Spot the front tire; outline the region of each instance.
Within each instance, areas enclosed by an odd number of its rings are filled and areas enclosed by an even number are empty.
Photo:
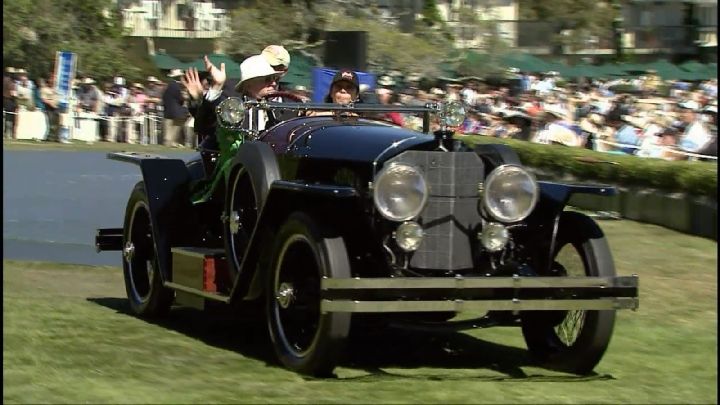
[[[572,310],[570,311],[527,311],[522,314],[522,332],[531,355],[545,367],[552,369],[583,375],[590,373],[602,358],[610,342],[615,322],[615,310]],[[615,269],[610,249],[602,231],[592,219],[580,213],[565,211],[561,215],[553,266],[560,271],[560,275],[577,276],[595,276],[608,277],[615,276]]]
[[[143,182],[139,182],[133,190],[129,199],[126,210],[123,235],[123,271],[127,295],[132,312],[139,316],[151,318],[164,316],[168,313],[174,299],[174,291],[163,286],[160,273],[150,217],[150,211],[147,197]]]
[[[294,371],[315,376],[330,376],[343,351],[350,327],[351,314],[347,313],[320,313],[320,281],[322,277],[350,278],[350,265],[343,238],[332,234],[305,213],[293,213],[281,227],[276,238],[276,242],[271,250],[272,258],[266,283],[266,305],[269,331],[277,357],[284,366]]]

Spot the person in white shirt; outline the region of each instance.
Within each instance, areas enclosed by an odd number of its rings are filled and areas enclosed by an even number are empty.
[[[683,150],[695,153],[699,151],[712,140],[711,135],[700,115],[696,113],[697,107],[696,103],[689,101],[679,104],[682,110],[681,118],[687,125],[678,143],[679,147]]]

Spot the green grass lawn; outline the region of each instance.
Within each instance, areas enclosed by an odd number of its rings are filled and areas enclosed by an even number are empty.
[[[601,221],[610,242],[620,275],[640,275],[640,310],[619,312],[612,343],[593,376],[580,377],[531,366],[519,328],[494,328],[446,336],[396,332],[385,336],[369,335],[352,345],[348,360],[337,369],[337,379],[310,379],[288,371],[275,365],[264,329],[251,322],[219,312],[208,313],[177,308],[166,321],[151,323],[128,315],[121,268],[3,261],[3,403],[445,403],[640,403],[717,404],[717,242],[682,234],[656,226],[624,221]]]

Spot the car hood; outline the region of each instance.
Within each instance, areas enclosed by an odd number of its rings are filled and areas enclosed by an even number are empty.
[[[371,162],[376,161],[380,163],[408,149],[433,149],[436,142],[433,136],[398,127],[359,121],[352,123],[326,123],[306,132],[291,145],[289,152],[303,158],[329,159],[356,162]]]

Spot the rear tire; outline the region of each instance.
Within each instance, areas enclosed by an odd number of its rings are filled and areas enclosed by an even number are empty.
[[[143,182],[139,182],[133,190],[129,199],[126,210],[123,235],[123,271],[127,295],[132,312],[139,316],[151,318],[164,316],[168,313],[174,299],[174,291],[163,286],[158,264],[156,249],[153,234],[148,201]]]
[[[590,373],[602,358],[610,342],[615,322],[615,310],[573,310],[569,311],[527,311],[522,314],[522,332],[531,354],[543,367],[582,375]],[[615,270],[611,253],[607,241],[598,225],[590,218],[580,213],[565,211],[561,215],[553,266],[566,270],[568,276],[615,276]]]
[[[225,244],[225,249],[229,263],[229,268],[233,279],[237,276],[251,239],[259,213],[258,195],[249,173],[241,169],[241,171],[235,174],[228,189],[226,208],[227,219],[224,224]]]
[[[331,375],[343,351],[350,328],[351,315],[347,313],[320,313],[320,281],[322,277],[350,278],[350,265],[343,238],[329,232],[307,214],[298,212],[291,215],[281,227],[271,250],[271,263],[266,281],[267,318],[269,331],[277,357],[284,366],[297,372],[322,377]]]

